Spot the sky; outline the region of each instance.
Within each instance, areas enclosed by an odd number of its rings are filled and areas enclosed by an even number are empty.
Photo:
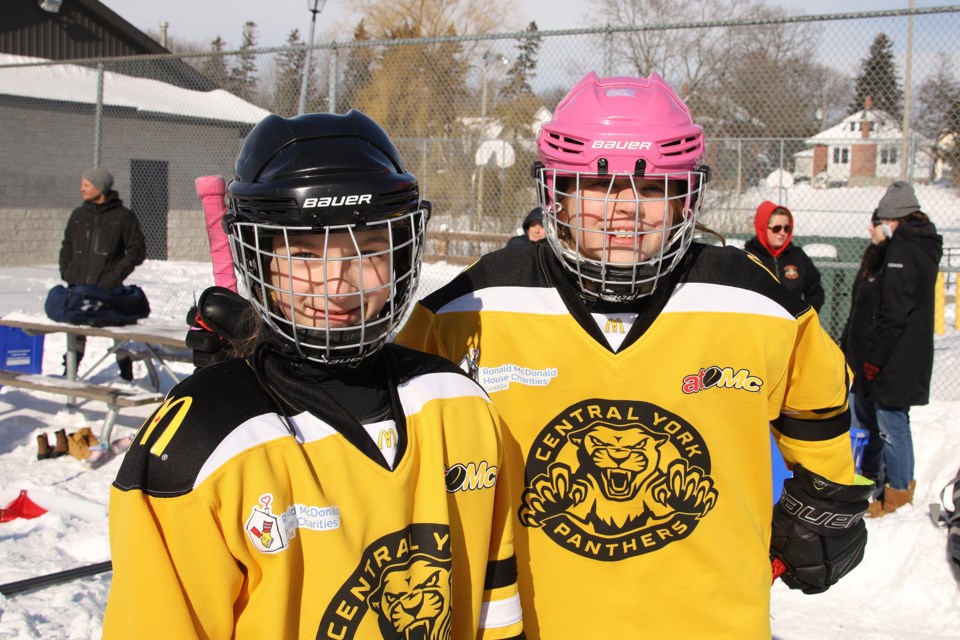
[[[258,0],[171,0],[154,1],[133,0],[100,0],[105,5],[144,32],[158,32],[161,20],[169,23],[168,35],[188,42],[207,43],[220,34],[230,49],[238,48],[243,24],[250,19],[258,25],[260,47],[282,46],[292,28],[298,28],[304,38],[309,31],[310,14],[306,0],[274,0],[268,4]],[[576,29],[590,25],[596,12],[590,10],[596,3],[591,0],[526,0],[513,3],[515,24],[504,31],[520,31],[532,20],[536,21],[540,30]],[[344,42],[352,38],[352,28],[361,16],[351,13],[348,0],[328,0],[317,19],[316,40]],[[783,0],[779,2],[768,0],[768,4],[783,6],[791,13],[812,15],[865,11],[865,3],[861,0]],[[873,0],[868,4],[871,10],[905,9],[910,6],[909,0]],[[948,0],[914,0],[917,8],[956,5]],[[688,17],[678,14],[675,21],[682,22]],[[727,16],[717,15],[718,20]]]
[[[946,559],[946,533],[929,522],[929,504],[937,502],[940,489],[952,478],[960,462],[960,435],[955,427],[960,401],[938,400],[911,411],[916,455],[917,484],[914,503],[884,518],[867,522],[869,538],[863,563],[826,593],[807,597],[778,582],[771,587],[771,623],[774,640],[939,640],[956,637],[960,622],[960,591]],[[48,512],[34,519],[16,519],[0,524],[0,585],[102,562],[110,558],[107,518],[108,491],[122,461],[119,457],[92,471],[71,456],[37,461],[37,436],[63,429],[70,433],[86,425],[98,433],[104,416],[103,405],[84,403],[78,413],[68,414],[63,407],[63,397],[7,387],[0,389],[0,507],[5,506],[22,491]],[[44,639],[99,640],[113,573],[109,572],[7,597],[0,596],[0,639]],[[0,269],[0,314],[15,311],[41,313],[43,293],[60,280],[53,264]],[[209,264],[147,260],[129,279],[150,293],[164,282],[186,280],[201,289],[213,282]],[[116,365],[111,358],[93,372],[92,382],[146,388],[150,385],[143,362],[135,362],[133,383],[116,382]],[[59,373],[65,345],[63,334],[50,334],[44,342],[43,373]],[[147,406],[122,411],[113,435],[117,438],[131,435],[152,409]],[[152,296],[153,317],[182,318],[184,313],[171,296]],[[953,330],[938,346],[937,359],[950,361],[960,354],[960,331]],[[106,338],[89,338],[85,363],[92,363],[112,343]],[[425,280],[438,280],[438,265],[425,265]],[[192,369],[187,363],[171,363],[183,376]],[[173,384],[163,376],[164,392]]]

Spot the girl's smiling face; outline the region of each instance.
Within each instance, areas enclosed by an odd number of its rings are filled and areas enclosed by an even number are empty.
[[[355,326],[376,318],[391,296],[391,248],[389,232],[384,229],[349,232],[278,236],[273,239],[273,256],[269,263],[270,280],[276,305],[287,318],[299,326],[327,329]]]
[[[583,257],[614,266],[629,266],[654,258],[662,253],[675,217],[673,201],[669,199],[667,183],[664,179],[650,179],[619,177],[611,182],[611,178],[598,178],[580,182],[578,192],[566,195],[561,201],[562,207],[557,216],[561,229],[569,231],[568,242],[572,248],[576,248]]]

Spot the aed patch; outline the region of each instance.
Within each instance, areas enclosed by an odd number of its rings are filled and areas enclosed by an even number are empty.
[[[437,524],[412,524],[401,530],[381,537],[365,549],[353,573],[336,593],[324,612],[316,638],[355,639],[362,622],[368,616],[375,616],[381,638],[444,640],[451,637],[452,621],[451,596],[452,592],[450,539],[449,526]]]
[[[713,509],[719,497],[711,475],[710,455],[698,430],[678,415],[647,402],[593,399],[571,405],[544,427],[533,442],[527,456],[525,486],[518,514],[523,526],[541,529],[549,538],[572,553],[602,561],[617,561],[652,552],[689,536],[704,517]]]
[[[799,271],[796,265],[787,265],[783,267],[783,274],[786,279],[791,280],[795,280],[799,278]]]

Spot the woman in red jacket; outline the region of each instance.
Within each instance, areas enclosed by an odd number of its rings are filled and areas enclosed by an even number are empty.
[[[825,296],[821,283],[821,275],[811,260],[801,248],[791,242],[794,228],[792,213],[787,208],[769,201],[765,201],[757,208],[754,221],[756,235],[747,241],[744,248],[759,259],[786,287],[799,295],[819,313],[824,302]]]

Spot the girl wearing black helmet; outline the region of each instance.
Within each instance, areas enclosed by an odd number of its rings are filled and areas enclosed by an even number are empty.
[[[225,221],[237,269],[251,305],[235,314],[223,313],[226,290],[207,290],[198,302],[206,326],[246,324],[238,316],[253,315],[254,335],[239,347],[242,357],[200,370],[179,385],[140,430],[112,488],[110,518],[114,579],[104,623],[104,637],[177,637],[498,638],[520,637],[522,629],[498,416],[484,392],[448,361],[385,343],[402,318],[416,288],[429,207],[386,133],[366,116],[354,110],[344,116],[313,114],[291,119],[269,116],[254,128],[242,146],[228,194],[229,210]]]

